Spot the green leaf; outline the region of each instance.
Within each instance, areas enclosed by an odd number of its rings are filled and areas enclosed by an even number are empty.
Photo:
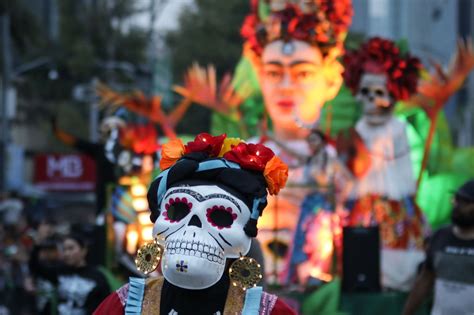
[[[463,184],[467,180],[471,177],[469,174],[457,173],[441,173],[430,177],[426,176],[422,180],[417,196],[417,202],[423,211],[429,223],[433,229],[435,229],[450,222],[451,209],[452,209],[451,201],[453,192]]]

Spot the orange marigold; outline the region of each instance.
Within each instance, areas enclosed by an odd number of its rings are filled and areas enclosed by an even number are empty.
[[[185,149],[184,145],[181,140],[179,138],[171,140],[170,141],[162,146],[160,165],[160,170],[164,170],[170,167],[175,164],[177,160],[183,156]]]
[[[264,176],[268,186],[268,190],[271,195],[275,195],[285,186],[288,176],[288,166],[284,163],[275,155],[268,161],[265,167],[264,172]]]

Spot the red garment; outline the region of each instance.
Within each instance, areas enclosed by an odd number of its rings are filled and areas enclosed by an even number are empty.
[[[124,307],[121,302],[121,301],[116,292],[111,293],[99,306],[92,315],[124,315]],[[293,310],[285,303],[280,299],[278,298],[274,307],[270,315],[296,315],[297,313]]]
[[[423,230],[424,222],[422,213],[412,196],[401,200],[392,200],[375,194],[371,194],[362,197],[357,200],[353,207],[349,218],[350,222],[350,226],[371,226],[375,224],[379,224],[383,246],[388,248],[397,249],[422,248],[424,239]],[[412,214],[410,214],[409,208],[412,208]]]

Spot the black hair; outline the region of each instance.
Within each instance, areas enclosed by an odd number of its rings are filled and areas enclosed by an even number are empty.
[[[169,170],[166,189],[177,186],[184,185],[194,186],[212,183],[241,199],[247,205],[249,209],[252,209],[254,200],[256,198],[266,197],[267,193],[265,179],[262,174],[263,173],[241,169],[227,168],[225,167],[196,172],[200,163],[204,161],[213,160],[217,158],[210,158],[204,153],[192,153],[184,156],[175,164]],[[151,184],[147,195],[149,207],[151,211],[150,219],[154,223],[160,214],[159,203],[157,199],[157,193],[161,178],[157,178]],[[253,237],[257,236],[257,220],[250,218],[244,229],[248,236]],[[267,203],[265,202],[259,204],[258,210],[261,214]]]
[[[315,128],[313,128],[312,130],[311,128],[309,135],[308,134],[307,139],[312,135],[318,135],[321,139],[323,143],[327,143],[328,142],[328,138],[326,134],[324,133],[319,129]]]
[[[70,239],[74,240],[81,248],[88,248],[88,240],[86,236],[80,233],[75,232],[71,232],[63,237],[63,241]]]

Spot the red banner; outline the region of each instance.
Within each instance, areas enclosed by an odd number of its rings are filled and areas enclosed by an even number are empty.
[[[60,191],[81,192],[94,190],[96,183],[96,168],[95,161],[87,156],[79,154],[40,154],[35,156],[34,173],[34,182],[36,186],[45,190],[52,191]]]

